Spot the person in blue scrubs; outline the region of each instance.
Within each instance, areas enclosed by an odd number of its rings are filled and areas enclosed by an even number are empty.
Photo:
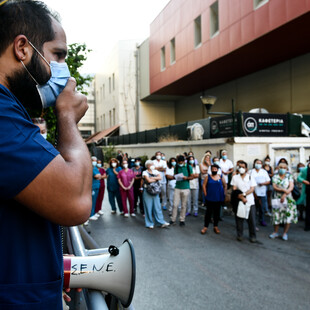
[[[0,310],[62,310],[63,266],[63,258],[60,229],[59,225],[70,226],[84,223],[90,215],[91,203],[92,170],[89,152],[77,128],[77,124],[87,109],[87,98],[75,91],[76,83],[73,78],[69,78],[63,91],[52,91],[51,85],[55,86],[55,76],[62,78],[62,70],[66,68],[65,61],[67,46],[65,33],[60,24],[43,3],[36,1],[20,1],[0,2],[0,135],[0,242],[1,246],[0,265]],[[58,125],[58,142],[57,149],[41,136],[39,128],[33,124],[27,111],[41,110],[46,100],[55,107]],[[45,94],[44,98],[39,95],[38,89]],[[60,69],[55,71],[51,67]]]
[[[109,166],[111,166],[106,170],[107,178],[107,188],[108,192],[109,202],[111,206],[111,212],[112,214],[116,214],[116,206],[115,199],[117,202],[120,214],[124,214],[123,211],[123,207],[120,193],[118,180],[117,177],[118,173],[123,169],[119,166],[119,161],[115,158],[111,158],[109,162]]]

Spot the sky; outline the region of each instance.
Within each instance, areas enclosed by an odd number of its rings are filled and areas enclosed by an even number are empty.
[[[162,10],[170,0],[90,0],[86,1],[78,0],[43,0],[50,8],[60,13],[62,25],[67,35],[67,40],[68,44],[75,43],[86,43],[88,49],[92,49],[85,64],[81,69],[81,73],[96,73],[96,70],[108,55],[119,40],[137,39],[138,44],[142,42],[149,37],[150,24]]]

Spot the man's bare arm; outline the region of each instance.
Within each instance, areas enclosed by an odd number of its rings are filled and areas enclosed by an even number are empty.
[[[77,123],[85,113],[88,107],[86,97],[76,92],[75,89],[76,84],[74,79],[70,78],[65,89],[60,95],[57,100],[56,105],[59,135],[58,142],[58,149],[60,154],[53,159],[30,184],[15,197],[16,200],[28,207],[41,216],[55,223],[66,226],[78,225],[86,221],[90,214],[91,208],[91,200],[92,170],[90,156],[85,143],[81,137],[77,127]]]

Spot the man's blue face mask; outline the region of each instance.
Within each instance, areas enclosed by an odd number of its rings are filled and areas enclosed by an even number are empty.
[[[68,67],[66,63],[59,63],[55,61],[48,62],[45,58],[33,45],[29,40],[28,42],[32,47],[42,58],[50,67],[51,71],[51,77],[45,85],[39,85],[39,84],[28,70],[22,61],[21,62],[26,70],[30,75],[37,85],[37,89],[39,93],[42,103],[43,108],[51,107],[55,106],[57,98],[62,91],[65,87],[70,76],[70,72]]]

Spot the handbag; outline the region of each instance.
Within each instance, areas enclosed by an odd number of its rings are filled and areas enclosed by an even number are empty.
[[[248,219],[250,211],[251,205],[247,204],[247,203],[245,204],[241,201],[239,201],[237,213],[237,217],[241,218]]]
[[[161,191],[161,185],[159,181],[154,182],[148,183],[147,183],[145,187],[148,194],[152,195],[156,195],[160,193]],[[154,175],[150,174],[148,175],[152,176]]]
[[[282,202],[281,204],[280,199],[281,198],[275,198],[271,200],[271,202],[272,208],[276,210],[285,208],[287,207],[287,203],[286,198],[283,204]]]
[[[298,200],[299,199],[301,194],[299,189],[297,185],[295,184],[293,189],[292,191],[292,195],[294,199],[294,200]]]

